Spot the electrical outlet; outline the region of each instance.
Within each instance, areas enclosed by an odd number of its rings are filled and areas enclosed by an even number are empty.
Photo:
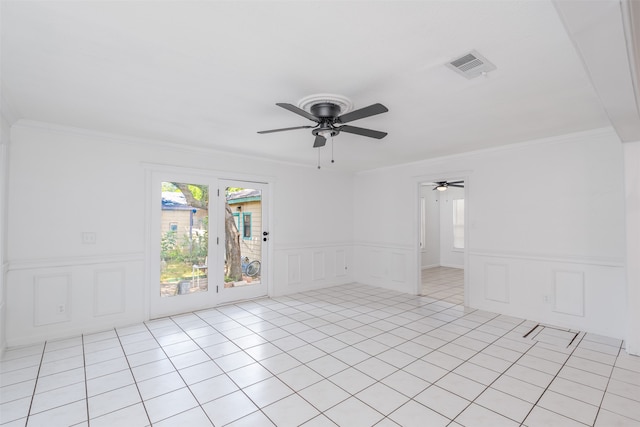
[[[550,298],[549,295],[544,295],[543,298],[543,302],[548,303],[550,302]]]
[[[97,239],[96,234],[95,232],[82,232],[82,243],[85,244],[95,244]]]
[[[63,313],[67,310],[66,309],[65,305],[59,305],[58,308],[58,313]]]

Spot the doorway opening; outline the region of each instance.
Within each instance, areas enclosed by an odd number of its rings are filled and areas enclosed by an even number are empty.
[[[464,304],[465,244],[465,181],[460,179],[444,179],[420,183],[419,200],[420,212],[419,219],[420,241],[420,285],[419,294],[453,304]]]

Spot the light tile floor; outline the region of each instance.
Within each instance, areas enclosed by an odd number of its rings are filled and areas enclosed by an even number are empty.
[[[568,347],[522,338],[536,323],[468,308],[430,296],[414,296],[362,285],[347,285],[283,297],[245,302],[42,344],[8,350],[1,361],[0,422],[3,426],[232,426],[468,426],[640,426],[640,358],[627,356],[619,340],[583,333]]]
[[[440,300],[457,304],[464,304],[464,269],[445,267],[435,267],[422,270],[421,275],[422,284],[421,295],[431,297]]]

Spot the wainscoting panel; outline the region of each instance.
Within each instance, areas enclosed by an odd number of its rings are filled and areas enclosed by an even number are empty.
[[[348,273],[348,268],[346,252],[345,250],[336,250],[335,255],[336,277],[345,277]]]
[[[312,265],[312,281],[324,280],[326,275],[325,272],[326,267],[325,260],[325,251],[317,251],[313,253],[312,260],[313,260]]]
[[[100,316],[124,313],[126,304],[125,281],[126,272],[124,268],[101,270],[95,272],[94,277],[94,316]]]
[[[34,277],[34,298],[33,300],[34,326],[40,326],[69,321],[72,309],[70,296],[71,288],[71,274],[68,272],[57,274],[39,275]]]
[[[414,248],[394,245],[366,243],[359,243],[354,246],[355,253],[356,273],[355,280],[360,283],[415,294],[417,289],[417,282],[418,278],[414,267],[418,261],[415,257],[415,252]]]
[[[382,249],[376,248],[368,248],[370,261],[371,259],[370,268],[370,276],[376,278],[383,278],[388,275],[388,270],[385,265],[388,264],[388,259],[385,255]]]
[[[406,281],[406,264],[407,258],[405,254],[400,252],[391,252],[391,277],[394,282],[398,282],[403,283]]]
[[[570,257],[558,257],[518,254],[494,254],[471,250],[466,273],[468,280],[468,300],[471,307],[578,330],[620,338],[624,338],[626,313],[626,281],[623,261],[618,263],[612,260],[582,259]]]
[[[287,258],[287,284],[301,284],[301,266],[302,258],[300,254],[288,254],[286,260]]]
[[[554,288],[553,311],[564,314],[576,316],[584,316],[584,289],[585,285],[584,278],[584,271],[573,272],[569,271],[554,271]]]
[[[353,282],[350,265],[353,251],[350,245],[343,244],[311,245],[283,246],[274,248],[274,272],[270,294],[276,296]]]
[[[485,278],[484,282],[485,292],[485,299],[503,303],[509,303],[508,272],[508,265],[504,264],[485,264]]]
[[[9,265],[7,275],[7,302],[6,306],[7,346],[18,346],[81,334],[101,331],[142,321],[145,317],[146,299],[144,285],[143,254],[128,254],[113,256],[85,257],[76,261],[68,259],[50,259],[38,261],[23,260]]]

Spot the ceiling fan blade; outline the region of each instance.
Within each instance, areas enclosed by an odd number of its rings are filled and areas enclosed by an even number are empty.
[[[340,123],[347,123],[356,120],[375,115],[383,113],[389,111],[383,104],[377,103],[372,105],[350,112],[338,117],[336,121]]]
[[[260,134],[265,134],[269,133],[285,131],[300,129],[312,128],[315,126],[299,126],[297,127],[293,127],[276,129],[261,131],[256,132]]]
[[[448,181],[449,184],[462,184],[465,182],[462,180],[458,181]]]
[[[317,135],[315,139],[313,147],[316,148],[317,148],[325,146],[326,142],[326,138],[322,137],[324,136]]]
[[[291,104],[285,103],[276,103],[276,105],[290,111],[317,123],[321,122],[320,121],[319,119],[308,112],[295,106]]]
[[[464,185],[452,184],[451,183],[447,186],[451,187],[464,188]]]
[[[386,132],[382,132],[353,126],[345,125],[338,128],[341,132],[345,132],[359,135],[373,138],[380,139],[384,138],[387,134]]]

